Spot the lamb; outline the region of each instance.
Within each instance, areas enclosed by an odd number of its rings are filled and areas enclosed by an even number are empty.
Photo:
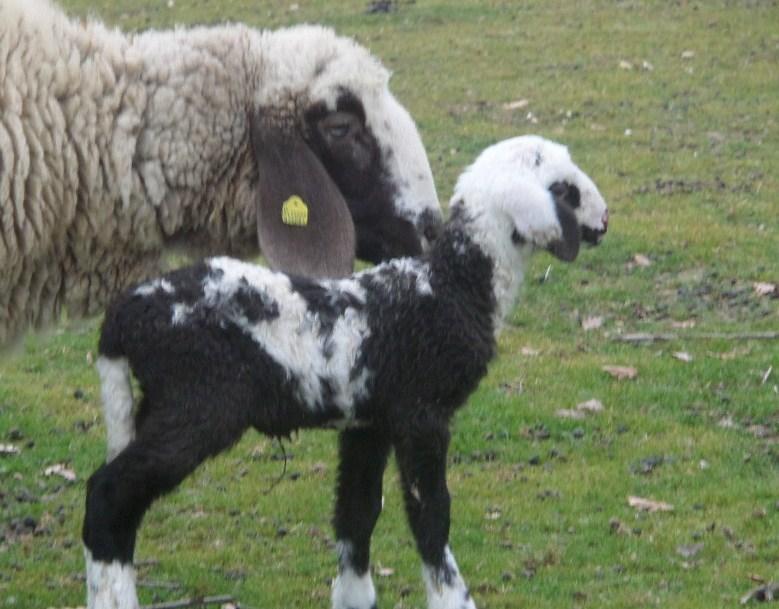
[[[162,251],[182,248],[197,255],[255,255],[259,248],[273,268],[314,277],[347,276],[352,270],[355,255],[370,261],[420,253],[440,229],[442,217],[428,160],[413,119],[388,90],[389,72],[364,47],[321,26],[302,26],[263,32],[237,24],[125,35],[96,21],[73,21],[47,0],[0,0],[0,347],[31,326],[39,327],[58,317],[63,308],[72,316],[94,314],[128,286],[160,272]]]
[[[510,139],[486,149],[459,178],[450,205],[450,219],[429,252],[419,257],[395,259],[343,279],[315,280],[289,276],[224,257],[213,258],[144,283],[125,293],[108,309],[100,337],[98,366],[108,434],[108,461],[89,478],[83,534],[87,567],[87,593],[89,609],[137,609],[132,562],[136,533],[143,514],[155,499],[172,490],[201,463],[235,443],[249,427],[273,436],[284,436],[300,428],[329,427],[341,429],[335,522],[339,567],[332,591],[333,609],[375,609],[376,594],[369,570],[370,537],[381,509],[382,476],[391,449],[395,450],[407,515],[422,561],[429,609],[476,609],[448,543],[450,499],[445,482],[450,420],[478,385],[495,353],[500,322],[513,308],[526,264],[532,251],[545,248],[565,262],[577,258],[581,239],[597,244],[607,229],[607,207],[593,182],[571,160],[564,146],[532,136]],[[143,394],[134,417],[131,372],[138,381]]]

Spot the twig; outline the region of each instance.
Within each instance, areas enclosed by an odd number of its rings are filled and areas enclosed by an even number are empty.
[[[779,339],[779,332],[768,331],[764,332],[724,333],[713,332],[695,333],[681,335],[670,333],[655,334],[647,333],[637,333],[621,334],[612,336],[612,340],[636,344],[667,341],[686,340],[774,340]]]
[[[160,603],[149,605],[144,605],[141,609],[181,609],[193,607],[200,607],[208,605],[228,603],[234,601],[234,597],[230,595],[219,595],[221,596],[200,597]]]
[[[173,590],[181,589],[184,585],[182,583],[173,581],[173,582],[166,581],[146,580],[138,580],[136,585],[140,588],[151,588]]]
[[[753,600],[761,602],[775,600],[779,599],[779,583],[769,583],[758,587],[750,591],[740,599],[740,604],[744,605]]]

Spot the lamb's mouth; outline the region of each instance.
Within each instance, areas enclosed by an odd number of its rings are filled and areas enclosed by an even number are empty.
[[[584,225],[581,226],[581,236],[584,241],[591,245],[598,245],[607,231],[609,218],[608,210],[605,210],[602,215],[601,222],[602,228],[597,229]]]
[[[593,246],[598,245],[601,241],[606,232],[606,229],[594,229],[586,226],[582,226],[581,235],[583,240],[589,244]]]

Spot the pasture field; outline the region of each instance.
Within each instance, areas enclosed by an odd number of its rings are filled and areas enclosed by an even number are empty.
[[[506,137],[532,132],[563,142],[599,187],[611,208],[610,231],[600,248],[586,248],[571,266],[539,254],[529,272],[520,302],[499,342],[499,358],[454,424],[449,476],[453,504],[451,544],[480,609],[731,608],[755,587],[779,579],[779,340],[749,336],[779,331],[779,10],[776,0],[647,1],[617,0],[398,0],[391,12],[368,12],[366,0],[132,0],[62,0],[72,15],[95,14],[126,31],[237,19],[262,28],[321,21],[369,46],[394,71],[393,90],[416,118],[426,144],[442,201],[447,201],[457,175],[486,145]],[[174,493],[148,511],[137,546],[141,601],[148,604],[200,595],[230,594],[245,608],[327,608],[335,565],[330,519],[334,483],[336,434],[306,431],[286,443],[286,476],[277,443],[250,431],[232,450],[203,466]],[[100,320],[71,321],[28,339],[0,358],[0,444],[20,451],[0,456],[0,609],[71,608],[85,603],[80,531],[86,480],[105,455],[96,372],[91,364]],[[385,476],[385,507],[374,537],[373,560],[381,608],[424,608],[420,566],[405,520],[393,464]],[[673,505],[672,511],[639,511],[627,503],[631,495]],[[637,332],[671,336],[671,340],[635,344],[616,339]],[[635,378],[617,378],[603,366],[631,367]],[[602,411],[575,411],[587,400],[599,400]]]

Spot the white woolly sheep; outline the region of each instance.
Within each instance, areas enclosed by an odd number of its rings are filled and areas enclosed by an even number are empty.
[[[400,255],[417,255],[440,227],[441,216],[430,167],[414,121],[388,90],[389,72],[365,48],[322,27],[302,26],[263,32],[238,24],[126,35],[95,21],[72,20],[47,0],[0,0],[0,347],[29,326],[42,326],[65,309],[72,315],[92,314],[129,285],[158,272],[162,250],[180,246],[200,255],[248,255],[260,249],[274,268],[314,277],[344,276],[351,272],[355,255],[374,262]]]
[[[108,434],[108,461],[89,478],[83,534],[87,564],[87,591],[89,609],[138,609],[132,564],[137,527],[151,502],[175,487],[203,461],[235,443],[248,428],[281,437],[299,428],[334,427],[341,429],[339,474],[334,522],[340,567],[331,592],[333,609],[375,609],[376,595],[369,571],[370,538],[381,509],[382,477],[390,450],[395,449],[408,518],[421,556],[429,609],[475,609],[448,544],[450,502],[445,477],[450,418],[477,386],[495,352],[495,339],[501,320],[513,307],[526,263],[533,249],[545,248],[564,260],[574,260],[582,237],[596,244],[607,228],[607,208],[593,182],[572,163],[564,146],[533,137],[511,139],[487,149],[459,179],[451,203],[451,219],[426,256],[393,260],[345,279],[319,280],[296,278],[221,256],[142,284],[122,296],[108,309],[100,338],[98,366]],[[143,395],[134,416],[130,373],[137,378]]]

